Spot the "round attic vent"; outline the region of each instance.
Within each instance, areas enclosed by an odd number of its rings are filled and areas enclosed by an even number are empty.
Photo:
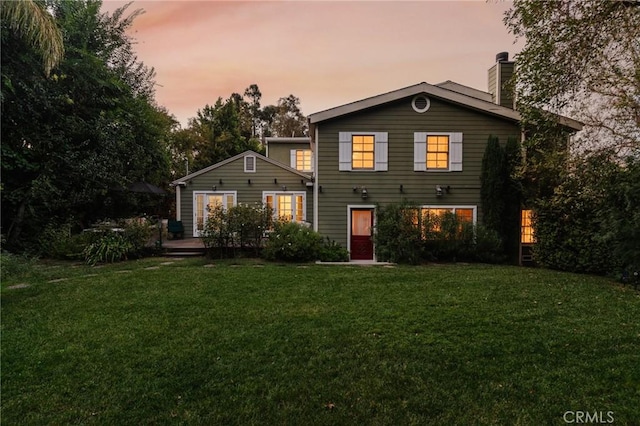
[[[412,101],[412,108],[418,113],[422,113],[426,112],[429,108],[430,106],[430,102],[429,98],[422,94],[419,94],[414,97]]]

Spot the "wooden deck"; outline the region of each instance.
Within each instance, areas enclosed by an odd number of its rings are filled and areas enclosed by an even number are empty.
[[[204,249],[204,244],[200,238],[187,238],[183,239],[173,239],[163,240],[162,247],[166,249],[190,249],[199,248]]]

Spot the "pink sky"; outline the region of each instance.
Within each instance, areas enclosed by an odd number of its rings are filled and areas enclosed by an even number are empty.
[[[262,105],[275,104],[279,98],[293,94],[301,99],[301,110],[305,115],[425,81],[432,84],[449,80],[487,91],[487,69],[494,63],[496,53],[508,50],[511,59],[522,47],[522,40],[517,43],[502,22],[504,11],[510,7],[511,2],[458,1],[382,2],[340,1],[191,1],[187,0],[155,1],[134,1],[128,10],[144,9],[145,13],[135,20],[131,33],[137,42],[136,49],[139,59],[156,70],[156,100],[183,124],[206,104],[213,104],[218,97],[227,98],[234,92],[242,93],[252,83],[257,83],[263,95]],[[127,2],[104,0],[103,10],[110,12]]]

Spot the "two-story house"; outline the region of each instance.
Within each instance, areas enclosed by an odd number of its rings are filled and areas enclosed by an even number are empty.
[[[424,213],[439,215],[447,211],[474,223],[480,221],[480,178],[482,158],[489,136],[494,135],[504,142],[511,136],[521,137],[520,115],[513,107],[513,97],[504,84],[513,75],[514,63],[502,52],[489,71],[489,92],[484,92],[449,81],[434,85],[421,83],[312,114],[309,118],[310,138],[271,138],[267,140],[267,156],[247,152],[175,181],[178,210],[177,219],[183,221],[187,235],[197,236],[206,218],[206,205],[221,201],[228,204],[261,202],[271,205],[278,217],[310,223],[315,230],[348,248],[352,260],[375,260],[372,234],[375,224],[376,205],[407,200],[417,203]],[[580,123],[563,117],[565,125],[574,130],[581,129]]]

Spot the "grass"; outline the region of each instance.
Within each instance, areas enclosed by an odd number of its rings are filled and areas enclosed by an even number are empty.
[[[640,294],[602,278],[531,269],[478,265],[438,265],[423,267],[359,267],[218,262],[207,268],[204,259],[185,259],[162,265],[168,259],[149,259],[95,268],[79,265],[40,264],[18,280],[8,278],[2,285],[2,424],[332,424],[564,424],[563,414],[568,411],[610,412],[617,424],[630,424],[640,419]],[[8,288],[16,284],[30,284],[25,288]]]

